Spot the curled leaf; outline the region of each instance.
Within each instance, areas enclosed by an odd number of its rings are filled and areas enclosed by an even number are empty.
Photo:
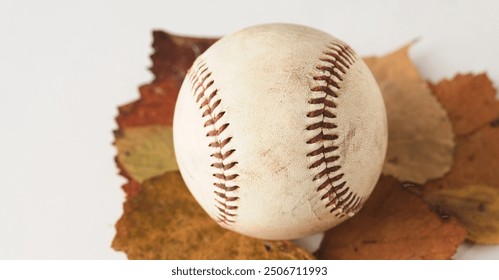
[[[451,125],[445,111],[420,76],[415,66],[410,60],[408,53],[409,45],[384,57],[372,57],[365,60],[377,80],[383,95],[387,112],[389,136],[386,159],[383,169],[383,174],[393,176],[402,181],[407,181],[421,184],[431,179],[440,177],[450,170],[452,163],[452,157],[454,145]]]

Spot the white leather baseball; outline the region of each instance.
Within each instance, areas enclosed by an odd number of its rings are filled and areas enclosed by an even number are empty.
[[[387,128],[385,108],[378,86],[368,68],[348,45],[325,33],[308,27],[286,24],[269,24],[251,27],[224,37],[197,58],[187,75],[178,96],[173,124],[175,152],[181,173],[189,189],[204,210],[223,227],[253,237],[271,240],[297,238],[326,230],[340,223],[360,210],[376,184],[383,164],[387,142]]]

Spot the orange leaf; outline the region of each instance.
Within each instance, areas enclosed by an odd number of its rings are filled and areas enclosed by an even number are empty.
[[[473,132],[482,127],[488,124],[493,120],[499,117],[499,107],[496,97],[496,92],[486,74],[472,75],[473,74],[456,75],[452,80],[442,80],[436,85],[431,86],[437,97],[447,111],[452,122],[455,134],[459,136]]]
[[[425,185],[424,191],[426,200],[455,214],[470,232],[469,239],[479,243],[495,244],[499,243],[499,209],[495,206],[499,204],[499,124],[499,102],[495,97],[495,90],[485,74],[480,75],[458,75],[452,80],[443,81],[433,87],[436,95],[448,111],[453,123],[456,136],[455,162],[450,172],[440,179],[434,180]]]

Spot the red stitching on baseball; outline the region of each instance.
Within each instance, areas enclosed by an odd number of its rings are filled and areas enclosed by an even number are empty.
[[[307,154],[308,157],[320,155],[320,154],[332,152],[338,149],[338,147],[336,146],[332,146],[326,147],[322,146],[317,149]]]
[[[214,161],[210,166],[216,169],[216,173],[211,175],[219,180],[213,183],[215,188],[214,192],[216,205],[215,206],[218,211],[216,215],[219,223],[228,226],[235,223],[236,211],[238,207],[232,204],[240,198],[230,194],[230,193],[240,188],[236,185],[226,185],[231,181],[235,180],[239,175],[227,172],[239,163],[236,161],[228,161],[228,159],[235,151],[235,149],[225,150],[225,146],[232,140],[232,136],[223,138],[221,134],[229,127],[229,123],[221,121],[226,111],[216,112],[221,103],[221,99],[217,99],[218,89],[211,89],[214,83],[214,79],[209,79],[212,75],[204,61],[200,61],[195,69],[189,70],[189,80],[191,84],[196,103],[199,103],[199,108],[202,112],[202,117],[206,119],[203,126],[209,129],[206,135],[210,140],[209,147],[214,148],[215,152],[211,156]]]
[[[313,96],[309,101],[314,109],[309,111],[306,116],[314,122],[306,126],[306,130],[313,131],[317,130],[319,132],[305,143],[315,146],[320,146],[307,154],[308,157],[318,157],[310,164],[309,169],[318,169],[312,180],[314,181],[323,180],[316,191],[328,190],[322,195],[321,200],[325,200],[325,207],[330,209],[330,213],[336,212],[335,215],[341,217],[355,214],[362,206],[363,198],[352,192],[344,179],[344,173],[336,174],[341,170],[341,166],[337,164],[341,156],[328,154],[338,149],[333,143],[338,137],[335,130],[338,126],[331,121],[336,117],[334,110],[337,105],[336,101],[344,76],[357,59],[355,54],[351,48],[345,44],[341,43],[331,43],[323,53],[325,55],[318,60],[322,63],[315,68],[321,72],[314,76],[313,80],[320,83],[310,88]],[[325,94],[321,97],[317,97],[317,93]],[[317,109],[317,105],[323,106]]]

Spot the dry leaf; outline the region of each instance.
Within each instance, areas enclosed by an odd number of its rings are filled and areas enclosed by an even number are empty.
[[[487,77],[483,74],[478,76],[468,75],[459,75],[450,81],[443,81],[433,87],[436,95],[448,111],[453,122],[456,133],[456,144],[454,164],[450,172],[440,179],[434,180],[425,185],[424,191],[425,197],[429,202],[453,212],[466,227],[470,234],[469,239],[477,243],[495,244],[499,243],[499,210],[495,205],[499,204],[499,125],[497,125],[499,117],[499,102],[495,98],[495,91]]]
[[[153,47],[155,51],[151,56],[153,63],[151,69],[156,79],[150,84],[144,85],[140,87],[140,98],[136,101],[130,103],[119,107],[119,114],[116,118],[120,130],[127,128],[154,125],[163,125],[172,126],[173,112],[177,96],[184,76],[190,66],[197,56],[214,43],[217,39],[211,39],[191,38],[173,35],[160,31],[155,31],[153,34]],[[126,170],[116,157],[116,162],[119,168],[121,175],[129,180],[123,187],[128,197],[136,195],[140,190],[141,186]]]
[[[120,128],[157,124],[164,125],[172,125],[174,107],[179,90],[185,75],[187,71],[197,56],[203,52],[218,39],[211,39],[191,38],[173,35],[160,31],[155,31],[153,34],[153,47],[155,51],[151,58],[153,62],[151,69],[155,77],[154,81],[151,84],[140,86],[140,99],[119,108],[119,115],[116,120]]]
[[[454,217],[444,216],[440,217],[417,195],[419,191],[417,186],[405,184],[405,188],[396,180],[388,176],[382,176],[371,196],[367,201],[363,209],[353,218],[326,232],[324,239],[319,250],[316,255],[320,259],[448,259],[453,256],[457,248],[464,240],[466,236],[466,231],[457,221]]]
[[[129,259],[313,259],[312,255],[288,241],[264,241],[246,237],[222,228],[211,219],[201,208],[189,192],[178,172],[168,172],[161,176],[144,181],[140,192],[125,203],[125,212],[116,225],[117,233],[112,245],[114,249],[126,252]]]
[[[123,169],[134,179],[140,183],[147,179],[164,173],[168,171],[173,171],[178,170],[173,148],[173,136],[171,127],[156,125],[151,125],[147,126],[127,128],[115,132],[115,145],[118,151],[117,159]]]
[[[127,179],[129,180],[126,184],[122,186],[122,189],[125,191],[127,199],[129,199],[139,193],[141,189],[141,184],[136,181],[132,179]]]
[[[458,217],[460,221],[469,231],[469,239],[483,243],[495,244],[499,243],[499,189],[490,187],[483,185],[472,185],[456,189],[443,189],[430,192],[424,197],[427,201],[447,211],[451,211]]]
[[[387,111],[389,136],[386,160],[383,169],[383,174],[393,176],[402,181],[407,181],[421,184],[430,179],[437,178],[445,174],[450,168],[452,164],[452,156],[454,145],[451,125],[446,113],[419,75],[417,70],[410,60],[408,53],[409,45],[384,57],[364,59],[372,71],[382,91]]]
[[[451,80],[442,80],[436,85],[431,85],[436,96],[447,111],[452,123],[454,132],[458,136],[471,133],[482,127],[487,125],[493,120],[499,118],[499,108],[496,97],[496,92],[486,74],[474,75],[470,74],[458,75]]]
[[[311,259],[311,254],[289,242],[265,242],[242,236],[219,227],[199,207],[185,187],[178,172],[169,172],[156,178],[147,179],[160,173],[160,169],[150,172],[135,164],[142,153],[148,163],[152,155],[138,142],[145,141],[136,133],[137,140],[126,139],[125,149],[120,148],[117,162],[122,175],[130,180],[123,188],[127,194],[127,201],[124,205],[125,212],[117,224],[117,233],[112,248],[126,252],[130,259]],[[321,258],[363,258],[367,259],[390,258],[450,258],[466,234],[453,217],[441,219],[422,202],[420,197],[404,190],[397,181],[388,177],[383,177],[363,210],[357,216],[327,233],[318,255]],[[389,89],[387,103],[391,133],[395,131],[394,154],[399,163],[394,166],[396,171],[403,175],[416,169],[416,176],[404,180],[415,181],[441,176],[450,165],[448,158],[452,151],[452,142],[448,142],[449,134],[440,132],[450,129],[447,118],[431,95],[407,57],[407,48],[383,58],[368,60],[378,80],[382,77],[381,90]],[[141,99],[119,108],[120,114],[116,119],[122,132],[126,133],[131,128],[136,129],[152,125],[162,125],[171,126],[174,106],[177,94],[185,74],[195,57],[211,45],[217,39],[196,39],[170,35],[156,30],[154,37],[153,72],[156,77],[153,83],[140,87]],[[133,156],[123,159],[123,150],[129,150],[138,144],[139,148],[136,159],[128,162]],[[414,138],[403,138],[415,131],[422,128],[423,133]],[[439,160],[444,161],[444,167],[437,169]],[[429,142],[420,149],[410,147]],[[486,204],[487,209],[494,211],[493,204]],[[414,162],[410,159],[414,152],[418,156]],[[403,114],[403,118],[393,117],[393,114]],[[433,130],[442,134],[432,137]],[[410,153],[398,156],[399,151]],[[412,87],[405,91],[406,83]],[[406,108],[398,112],[399,105]],[[444,137],[440,143],[436,137]]]
[[[495,128],[488,124],[487,126],[470,135],[456,138],[455,162],[450,172],[443,177],[425,184],[425,190],[428,191],[445,188],[453,188],[455,189],[470,185],[484,185],[499,188],[499,128]]]
[[[178,91],[187,71],[192,64],[194,60],[215,42],[220,38],[195,38],[175,35],[161,31],[153,31],[153,46],[154,52],[151,58],[153,65],[150,69],[154,75],[155,78],[153,83],[165,81],[174,81],[178,86],[177,92]]]

